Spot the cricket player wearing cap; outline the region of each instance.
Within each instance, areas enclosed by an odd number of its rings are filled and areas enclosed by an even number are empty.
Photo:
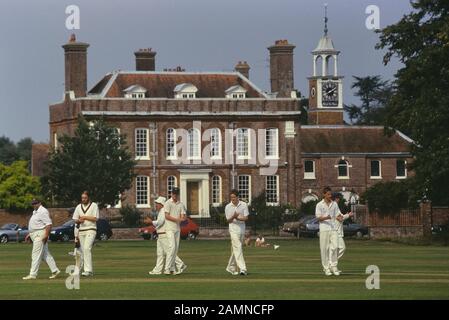
[[[167,244],[168,244],[166,261],[165,266],[165,274],[170,275],[176,274],[176,258],[178,254],[180,237],[180,223],[186,219],[186,209],[183,203],[178,199],[180,190],[176,186],[172,190],[171,198],[165,202],[164,207],[164,211],[165,211]],[[181,259],[178,259],[181,261],[178,263],[183,263]]]
[[[166,232],[165,219],[165,214],[164,205],[167,201],[165,197],[159,196],[155,201],[155,206],[158,213],[157,220],[153,220],[149,217],[145,218],[144,222],[148,224],[152,224],[156,229],[158,235],[157,246],[157,258],[156,265],[153,270],[148,273],[151,275],[160,275],[164,270],[164,264],[166,260],[167,255],[169,246]],[[176,274],[182,273],[187,267],[177,255],[175,260],[176,270]]]
[[[323,190],[323,200],[319,202],[316,206],[315,214],[319,222],[319,234],[320,242],[321,260],[324,272],[327,277],[333,274],[337,276],[341,274],[337,267],[338,262],[337,255],[338,237],[336,229],[336,219],[341,213],[336,202],[332,201],[332,193],[330,187],[325,187]]]
[[[77,225],[79,223],[79,241],[81,249],[83,256],[83,262],[84,272],[82,272],[82,276],[93,276],[92,253],[91,251],[96,237],[96,222],[99,217],[99,210],[98,206],[95,202],[91,202],[89,194],[87,191],[84,191],[81,196],[81,202],[76,208],[73,215],[73,219]]]
[[[225,210],[226,219],[229,225],[229,232],[231,240],[231,255],[226,270],[233,275],[238,275],[247,276],[247,271],[246,264],[243,255],[243,248],[242,250],[245,234],[245,223],[248,219],[249,213],[248,207],[246,203],[238,198],[239,194],[236,189],[230,191],[230,203],[226,205]],[[239,272],[236,270],[239,269]]]
[[[30,219],[28,228],[30,232],[30,237],[33,242],[32,256],[32,260],[30,272],[28,276],[23,277],[23,280],[31,280],[36,279],[41,261],[45,260],[53,274],[48,278],[52,279],[56,278],[60,271],[56,265],[55,261],[48,249],[48,239],[52,224],[51,218],[47,209],[43,207],[40,200],[34,199],[31,203],[34,209],[32,217]]]

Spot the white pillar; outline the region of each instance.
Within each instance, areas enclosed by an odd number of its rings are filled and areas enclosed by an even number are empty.
[[[313,75],[315,78],[316,74],[316,62],[317,56],[313,55]]]
[[[182,177],[182,175],[181,174],[180,181],[180,198],[182,203],[187,206],[187,191],[188,193],[187,187],[187,183],[186,179]],[[189,209],[188,207],[187,209]]]
[[[200,215],[205,217],[209,217],[210,215],[209,210],[210,200],[209,187],[210,187],[208,178],[204,178],[201,182],[201,186],[200,211]]]
[[[337,77],[338,75],[338,71],[337,67],[338,61],[338,56],[336,55],[334,55],[334,76]]]

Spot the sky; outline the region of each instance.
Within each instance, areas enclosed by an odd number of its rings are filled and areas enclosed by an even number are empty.
[[[134,50],[152,47],[156,52],[156,70],[181,66],[188,71],[232,71],[238,60],[246,60],[250,66],[250,80],[264,91],[269,91],[269,57],[267,48],[278,39],[286,39],[297,47],[294,52],[294,69],[295,87],[305,95],[308,91],[308,78],[312,71],[311,51],[315,48],[323,32],[324,3],[328,3],[329,33],[336,48],[341,51],[339,59],[339,73],[344,76],[344,103],[356,103],[351,86],[353,76],[381,75],[385,79],[392,79],[400,64],[396,61],[385,67],[382,62],[383,52],[375,49],[379,35],[365,27],[367,5],[377,5],[380,10],[380,29],[395,22],[412,10],[408,0],[213,0],[22,0],[0,0],[0,136],[4,135],[16,141],[28,136],[39,142],[47,142],[49,138],[49,120],[48,105],[62,100],[64,89],[64,58],[62,45],[68,41],[70,34],[75,33],[78,41],[89,43],[88,56],[88,87],[90,88],[107,73],[116,70],[135,70]],[[80,30],[70,30],[66,29],[66,8],[70,5],[77,5],[80,10]]]

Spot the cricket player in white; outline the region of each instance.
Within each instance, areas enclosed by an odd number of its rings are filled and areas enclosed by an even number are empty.
[[[45,260],[53,274],[48,278],[52,279],[56,278],[60,271],[56,265],[55,261],[48,249],[48,239],[52,224],[52,222],[48,210],[44,208],[39,200],[33,200],[32,205],[34,209],[32,217],[30,219],[28,228],[30,232],[30,237],[33,242],[32,257],[31,269],[29,275],[22,278],[24,280],[32,280],[36,279],[41,261]]]
[[[73,220],[80,225],[79,230],[79,237],[80,245],[83,256],[83,262],[84,272],[82,272],[82,276],[93,276],[92,255],[92,247],[96,237],[96,222],[99,217],[99,209],[97,204],[90,201],[89,193],[86,191],[84,191],[81,196],[81,203],[77,206],[73,215]]]
[[[337,248],[337,259],[339,259],[343,256],[346,249],[345,243],[344,240],[344,235],[343,222],[348,219],[354,215],[352,212],[348,212],[350,213],[342,214],[338,215],[335,222],[338,238],[337,243],[338,241]],[[337,204],[337,206],[340,200],[341,202],[341,194],[337,193],[333,195],[334,200]]]
[[[335,223],[336,219],[341,213],[336,202],[332,201],[332,195],[330,187],[326,187],[323,191],[323,200],[316,205],[316,216],[319,221],[319,234],[320,242],[321,260],[324,273],[328,276],[333,274],[337,276],[341,274],[337,268],[338,262],[337,256],[338,236]]]
[[[183,203],[179,201],[179,188],[175,187],[172,190],[171,198],[164,203],[165,219],[165,227],[168,247],[167,250],[167,254],[165,266],[165,274],[168,275],[173,274],[171,275],[177,274],[176,269],[176,262],[178,254],[180,237],[180,223],[186,220],[186,209]],[[180,258],[178,262],[184,264]]]
[[[238,195],[239,195],[237,190],[231,190],[230,195],[230,203],[225,208],[225,213],[227,221],[229,225],[229,232],[231,240],[231,255],[226,270],[233,275],[247,275],[247,270],[245,261],[243,255],[243,245],[245,234],[245,223],[248,219],[249,213],[248,207],[246,203],[239,200]]]
[[[156,229],[158,235],[157,246],[157,258],[156,265],[153,270],[148,273],[151,275],[160,275],[164,270],[164,264],[166,260],[169,244],[168,246],[168,242],[165,225],[165,212],[164,205],[167,201],[165,197],[159,196],[155,201],[155,206],[158,213],[157,220],[154,221],[148,217],[143,221],[148,224],[152,224]],[[176,274],[182,273],[187,267],[177,255],[175,260],[176,270]]]

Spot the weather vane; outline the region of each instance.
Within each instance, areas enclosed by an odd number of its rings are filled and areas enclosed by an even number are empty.
[[[324,35],[327,36],[328,32],[327,22],[328,22],[327,12],[327,8],[328,4],[326,3],[324,4],[325,10],[325,15],[324,20],[325,24],[324,31]]]

